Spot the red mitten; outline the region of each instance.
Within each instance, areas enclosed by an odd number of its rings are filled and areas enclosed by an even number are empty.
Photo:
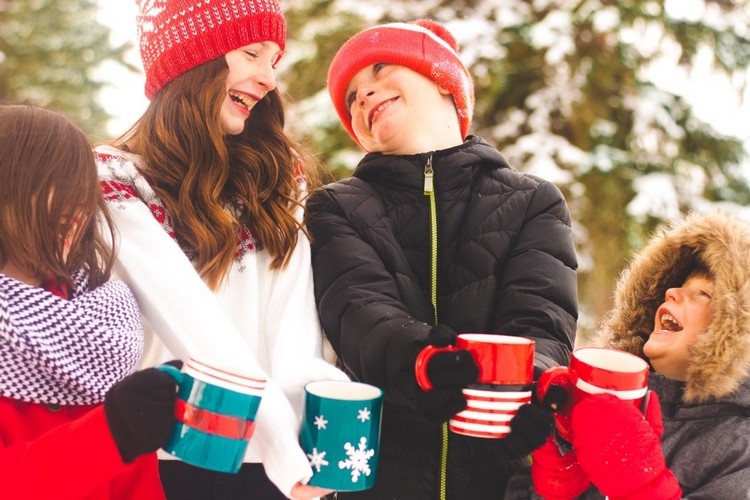
[[[537,493],[546,500],[570,500],[578,496],[588,489],[591,483],[590,479],[580,466],[574,450],[562,455],[558,446],[551,435],[543,445],[532,452],[531,476],[533,485]]]
[[[666,465],[659,437],[650,424],[632,403],[621,400],[610,394],[599,394],[586,397],[573,407],[571,414],[571,441],[581,467],[589,476],[592,482],[601,492],[612,499],[624,500],[679,499],[682,492],[677,480]],[[656,395],[652,394],[646,413],[660,429],[661,416]]]
[[[644,399],[642,406],[642,411],[647,421],[651,426],[657,437],[661,438],[663,434],[663,424],[659,398],[657,394],[653,391],[649,390]]]

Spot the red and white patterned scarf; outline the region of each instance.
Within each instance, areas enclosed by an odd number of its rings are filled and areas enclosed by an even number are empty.
[[[140,312],[132,292],[123,282],[112,280],[93,290],[89,290],[83,272],[75,277],[76,287],[69,301],[41,288],[34,287],[0,274],[0,395],[25,402],[66,405],[90,405],[102,402],[107,391],[113,384],[135,370],[143,350],[143,331]]]

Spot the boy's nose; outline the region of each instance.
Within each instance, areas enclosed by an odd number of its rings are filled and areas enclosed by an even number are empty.
[[[681,296],[681,290],[678,288],[670,288],[666,290],[665,297],[666,301],[670,301],[678,302]]]
[[[363,89],[365,90],[360,90],[357,97],[358,97],[357,101],[359,106],[362,107],[365,105],[365,99],[366,97],[370,97],[375,94],[374,90],[370,89]]]

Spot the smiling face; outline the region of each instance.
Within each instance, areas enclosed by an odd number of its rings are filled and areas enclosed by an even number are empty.
[[[703,274],[691,274],[681,287],[667,289],[664,302],[656,311],[654,329],[644,347],[644,354],[648,356],[655,371],[672,379],[684,381],[690,361],[689,356],[691,346],[707,329],[711,323],[714,308],[712,302],[714,291],[714,280]]]
[[[269,92],[276,88],[275,67],[282,54],[281,48],[274,42],[267,41],[248,45],[227,53],[225,57],[229,69],[226,81],[227,94],[221,109],[221,122],[223,131],[227,135],[238,135],[244,130],[245,122],[250,115],[252,108]]]
[[[448,148],[460,144],[462,140],[456,110],[450,93],[425,76],[404,66],[378,63],[366,67],[356,73],[347,87],[346,100],[352,119],[352,129],[362,147],[369,152],[380,152],[386,154],[412,154]]]

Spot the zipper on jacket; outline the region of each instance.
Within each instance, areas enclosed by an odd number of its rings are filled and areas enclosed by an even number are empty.
[[[430,287],[431,299],[433,307],[435,325],[438,321],[437,306],[437,252],[438,248],[437,229],[436,203],[433,182],[434,172],[432,166],[432,153],[430,153],[427,159],[424,170],[424,195],[429,198],[430,223]]]
[[[424,170],[424,195],[429,198],[430,223],[430,285],[431,301],[433,306],[435,326],[438,324],[437,301],[437,255],[438,249],[437,226],[436,203],[433,182],[434,172],[432,166],[432,153],[430,153],[427,159]],[[448,423],[443,423],[441,427],[441,452],[439,478],[439,500],[446,500],[446,490],[448,447]]]

